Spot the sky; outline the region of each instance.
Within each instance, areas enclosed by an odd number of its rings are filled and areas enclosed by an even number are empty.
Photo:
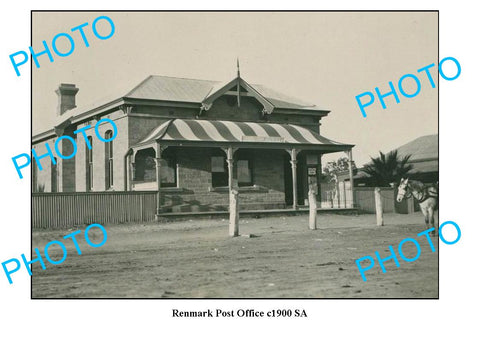
[[[438,86],[432,89],[424,73],[417,73],[418,69],[433,63],[432,73],[435,84],[438,84],[437,68],[438,60],[438,17],[436,12],[312,12],[290,13],[274,12],[248,13],[226,13],[98,12],[35,12],[32,18],[32,48],[41,52],[43,39],[50,45],[55,35],[87,22],[85,33],[90,44],[87,48],[78,34],[72,34],[76,47],[71,55],[62,58],[55,55],[52,64],[45,55],[39,57],[40,68],[32,67],[32,121],[34,134],[51,128],[56,117],[57,97],[54,91],[60,83],[74,83],[80,90],[76,96],[77,106],[87,105],[112,95],[125,93],[149,75],[156,75],[226,81],[236,76],[236,59],[240,60],[241,75],[248,83],[261,84],[284,93],[329,109],[329,115],[322,119],[321,134],[333,140],[355,145],[353,156],[358,167],[367,162],[380,151],[389,151],[420,136],[438,133]],[[392,81],[398,92],[398,80],[407,73],[417,75],[421,82],[421,90],[415,98],[406,98],[399,93],[400,104],[391,96],[385,98],[387,108],[383,110],[376,97],[375,103],[366,108],[367,118],[363,117],[354,96],[378,87],[383,94],[389,91],[388,81]],[[107,15],[115,23],[115,33],[109,40],[99,40],[92,34],[91,23],[100,15]],[[416,92],[412,79],[404,81],[405,92]],[[109,33],[108,26],[100,20],[98,29],[101,34]],[[324,156],[323,162],[345,156],[341,153]],[[58,48],[64,51],[69,49],[59,40]]]

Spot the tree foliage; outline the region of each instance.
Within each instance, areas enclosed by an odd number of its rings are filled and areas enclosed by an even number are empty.
[[[349,168],[348,163],[349,161],[347,157],[342,157],[337,160],[338,161],[333,161],[327,162],[325,166],[323,168],[323,173],[322,180],[324,180],[328,182],[332,181],[334,178],[339,172],[348,171]],[[356,169],[355,161],[352,161],[352,168],[354,173],[355,173],[357,168]]]
[[[400,159],[398,158],[397,149],[386,154],[380,152],[380,156],[375,158],[371,157],[371,162],[363,167],[363,171],[371,177],[376,186],[389,186],[391,182],[398,183],[401,178],[406,178],[413,167],[411,164],[407,164],[411,156],[412,155],[407,155]]]

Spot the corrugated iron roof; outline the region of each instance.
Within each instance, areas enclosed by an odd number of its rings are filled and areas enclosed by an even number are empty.
[[[106,106],[123,98],[138,99],[192,103],[196,103],[201,104],[206,97],[207,97],[229,82],[171,77],[165,76],[151,75],[146,78],[135,86],[117,94],[111,94],[93,102],[69,110],[55,119],[54,126],[59,126],[66,122],[68,119],[72,120],[81,115],[89,114],[102,106]],[[292,97],[258,84],[248,84],[252,87],[262,96],[275,106],[275,108],[284,109],[304,110],[329,111],[328,109],[317,106]]]
[[[410,163],[413,167],[412,171],[410,172],[414,173],[437,172],[439,171],[439,164],[438,160],[432,160],[428,161],[422,161],[418,162]]]
[[[284,94],[277,91],[269,88],[265,86],[257,84],[252,85],[259,93],[270,101],[275,107],[289,109],[300,109],[323,110],[328,110],[312,104]]]
[[[438,134],[434,134],[420,137],[408,143],[397,148],[398,156],[403,157],[411,153],[410,161],[413,161],[423,159],[438,159]]]
[[[178,78],[162,76],[157,76],[151,75],[133,89],[123,96],[128,98],[143,99],[184,102],[201,103],[202,101],[213,87],[221,82],[205,80]]]
[[[410,173],[414,174],[416,173],[437,172],[439,171],[438,152],[438,133],[433,135],[428,135],[419,137],[410,142],[407,143],[391,151],[397,150],[397,154],[400,159],[407,155],[411,155],[408,164],[414,166]],[[370,176],[363,171],[363,167],[358,169],[357,174],[353,177],[356,179],[366,178]]]
[[[200,103],[210,94],[216,91],[228,82],[169,77],[152,75],[143,81],[123,97],[139,99],[149,99],[165,101],[175,101],[196,103]],[[281,93],[262,85],[254,84],[249,84],[277,108],[290,109],[328,110]]]

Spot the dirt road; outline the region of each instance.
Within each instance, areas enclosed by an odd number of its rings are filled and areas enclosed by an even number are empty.
[[[87,246],[82,233],[77,237],[83,255],[78,255],[72,241],[65,241],[69,254],[63,264],[55,266],[46,262],[47,270],[42,271],[38,263],[33,265],[32,298],[63,298],[108,297],[117,298],[140,297],[163,298],[263,298],[438,298],[438,252],[432,253],[425,237],[416,237],[417,233],[426,230],[420,213],[409,215],[385,214],[385,227],[375,227],[375,215],[344,216],[340,215],[318,215],[319,230],[308,230],[308,215],[295,216],[240,219],[240,234],[251,234],[255,237],[228,238],[228,220],[195,220],[129,225],[105,225],[108,232],[108,241],[100,249]],[[401,267],[397,268],[393,261],[386,262],[387,273],[383,273],[378,265],[366,273],[367,282],[363,282],[354,260],[378,251],[385,257],[389,255],[388,244],[397,249],[399,242],[406,237],[417,238],[423,252],[418,260],[408,263],[399,258]],[[74,230],[34,231],[32,244],[43,252],[44,245],[53,239],[60,240]],[[416,250],[412,243],[404,246],[405,256],[414,257]],[[53,259],[57,260],[62,256],[59,248],[55,246],[48,251]],[[101,232],[91,234],[93,242],[101,242]],[[438,251],[438,238],[434,237],[434,246]]]

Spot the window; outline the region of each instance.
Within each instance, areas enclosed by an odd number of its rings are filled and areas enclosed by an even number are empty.
[[[175,156],[167,154],[167,151],[165,151],[160,162],[161,168],[160,167],[161,177],[161,187],[177,187],[177,177],[176,175],[177,173]]]
[[[235,155],[237,160],[235,161],[237,174],[238,184],[239,187],[246,186],[252,186],[254,181],[253,175],[253,171],[252,150],[238,150]]]
[[[212,156],[211,159],[212,187],[217,187],[228,186],[228,171],[226,162],[226,158],[223,156]]]
[[[252,170],[251,165],[251,161],[247,159],[239,159],[237,162],[237,174],[238,182],[239,186],[249,186],[253,185]]]
[[[156,182],[156,171],[155,152],[153,148],[148,148],[137,152],[135,156],[135,167],[134,180],[136,181],[151,182]],[[166,187],[177,187],[177,165],[175,156],[173,150],[170,153],[168,148],[167,150],[163,152],[161,161],[160,162],[160,170],[161,186]]]
[[[155,155],[155,151],[152,147],[147,149],[139,150],[135,156],[135,164],[134,181],[140,181],[151,182],[156,181],[156,172]]]
[[[113,186],[113,140],[110,141],[105,143],[105,181],[106,189],[111,189]],[[108,130],[105,134],[105,139],[107,140],[112,139],[113,134],[111,130]]]
[[[238,151],[238,159],[234,163],[236,167],[237,178],[238,182],[238,186],[249,186],[253,185],[253,173],[252,162],[249,156],[244,154],[240,151]],[[228,169],[226,160],[226,156],[212,156],[211,159],[212,187],[223,187],[228,186]]]
[[[93,190],[93,146],[92,137],[90,136],[87,138],[89,143],[86,143],[86,190],[89,191]],[[87,145],[87,144],[88,144],[92,145],[91,146],[90,150]]]
[[[57,163],[57,158],[54,158],[55,164],[52,163],[51,168],[51,192],[53,193],[58,191],[58,184]]]

